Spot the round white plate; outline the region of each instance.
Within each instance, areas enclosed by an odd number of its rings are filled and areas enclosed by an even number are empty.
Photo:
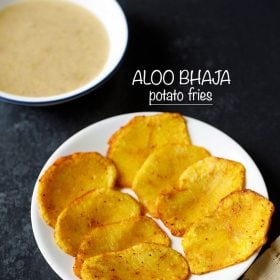
[[[202,146],[209,150],[212,155],[229,159],[241,162],[246,167],[246,186],[268,198],[267,190],[261,174],[253,160],[241,146],[228,136],[221,131],[201,121],[192,118],[186,117],[189,132],[194,145]],[[58,158],[75,152],[84,151],[97,151],[105,155],[107,150],[107,142],[111,135],[133,117],[137,115],[150,115],[155,113],[141,112],[121,115],[104,120],[89,126],[74,135],[61,145],[53,154],[49,159],[43,168],[38,178],[42,175],[45,170],[49,166]],[[37,196],[38,181],[37,179],[33,194],[31,206],[31,217],[33,230],[36,241],[45,259],[56,273],[65,280],[79,279],[73,275],[72,269],[74,258],[66,254],[55,244],[53,236],[53,229],[46,224],[41,217],[38,209]],[[217,271],[198,276],[191,276],[190,280],[225,280],[223,279],[231,280],[236,279],[244,273],[257,256],[257,253],[246,261],[236,265]],[[180,238],[176,238],[170,235],[169,230],[165,228],[161,222],[160,224],[172,239],[172,247],[179,252],[183,253],[180,243]],[[127,192],[132,193],[129,189]]]

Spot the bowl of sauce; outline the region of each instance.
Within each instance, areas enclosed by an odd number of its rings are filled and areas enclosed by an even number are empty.
[[[51,105],[64,102],[76,98],[89,92],[89,90],[97,87],[113,73],[123,56],[126,48],[128,36],[127,23],[123,11],[115,0],[13,0],[9,1],[5,0],[0,2],[0,99],[9,102],[26,105]]]

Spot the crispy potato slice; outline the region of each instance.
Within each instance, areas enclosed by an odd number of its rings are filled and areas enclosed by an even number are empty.
[[[55,228],[55,239],[57,244],[62,250],[71,255],[75,256],[84,237],[94,228],[98,226],[122,221],[133,217],[137,217],[141,215],[140,205],[130,196],[121,192],[112,190],[100,189],[102,190],[91,191],[75,200],[64,209],[59,216]]]
[[[164,191],[171,191],[178,183],[179,177],[186,168],[192,164],[210,155],[208,151],[203,148],[191,145],[175,145],[169,144],[154,150],[153,154],[152,152],[137,173],[133,182],[133,189],[148,212],[155,217],[158,217],[156,204],[158,196]]]
[[[150,243],[141,243],[122,251],[107,253],[86,259],[83,265],[81,274],[83,280],[102,279],[108,279],[109,280],[114,279],[125,280],[146,279],[169,280],[182,280],[187,279],[189,272],[188,265],[184,257],[174,250],[169,247],[162,245]]]
[[[110,138],[109,143],[108,157],[112,159],[115,163],[119,172],[118,184],[122,187],[131,187],[135,175],[149,154],[156,148],[169,143],[188,144],[191,142],[186,127],[186,122],[182,115],[174,113],[163,113],[150,116],[139,116],[135,117],[127,124],[120,129]]]
[[[273,204],[268,200],[255,192],[248,190],[243,190],[232,193],[222,200],[213,215],[206,217],[199,222],[195,223],[183,237],[182,245],[187,256],[191,272],[195,274],[201,274],[219,269],[242,262],[248,258],[262,246],[266,241],[266,235],[269,227],[272,214],[274,210]]]
[[[75,153],[58,159],[51,165],[40,179],[38,187],[38,201],[41,214],[46,223],[53,227],[54,227],[59,214],[70,202],[88,191],[100,188],[112,188],[115,184],[117,173],[116,168],[111,160],[104,157],[98,153],[94,152],[86,152],[84,153]]]
[[[245,184],[245,170],[242,164],[232,161],[224,159],[212,157],[208,157],[192,165],[180,176],[179,183],[180,191],[174,190],[159,197],[158,202],[158,210],[159,216],[164,223],[171,231],[175,236],[182,236],[189,227],[195,222],[212,213],[216,208],[220,200],[229,194],[234,191],[243,189]]]
[[[98,227],[88,234],[82,242],[75,260],[74,271],[79,278],[80,276],[82,265],[85,259],[108,252],[123,250],[139,243],[148,242],[160,244],[168,246],[170,245],[170,241],[166,234],[161,229],[152,219],[145,216],[134,218],[123,222]]]

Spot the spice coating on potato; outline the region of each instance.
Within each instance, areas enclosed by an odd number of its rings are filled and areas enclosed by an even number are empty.
[[[85,237],[81,244],[75,260],[74,271],[77,276],[80,277],[81,269],[85,259],[108,252],[123,250],[139,243],[150,242],[170,246],[170,241],[166,234],[151,218],[144,216],[137,218],[133,218],[123,222],[97,227]]]
[[[141,213],[140,205],[130,196],[121,192],[112,190],[100,189],[102,190],[91,191],[72,202],[69,206],[64,209],[59,216],[55,228],[55,240],[57,244],[62,250],[71,255],[75,256],[84,237],[94,228],[98,226],[122,221],[134,217],[139,217]]]
[[[151,153],[137,173],[133,182],[132,188],[136,193],[140,201],[148,212],[154,217],[158,217],[157,208],[157,200],[161,193],[170,191],[177,187],[180,175],[192,164],[206,157],[210,156],[209,152],[203,148],[191,145],[180,145],[176,144],[171,145],[169,144],[156,149]]]
[[[182,236],[194,222],[201,220],[206,216],[212,213],[216,208],[220,200],[232,192],[243,189],[245,185],[245,169],[242,164],[237,162],[220,158],[208,157],[197,162],[186,169],[180,177],[179,182],[179,186],[180,190],[174,190],[159,197],[158,204],[158,208],[159,217],[175,236]]]
[[[119,173],[118,183],[122,187],[131,187],[135,175],[145,160],[154,149],[163,145],[175,143],[182,144],[190,144],[190,139],[187,130],[186,121],[182,115],[175,113],[163,113],[150,116],[139,116],[135,117],[110,137],[109,144],[108,157],[112,159],[116,165]]]
[[[50,166],[39,180],[38,191],[38,201],[41,214],[46,223],[53,227],[54,227],[58,216],[63,209],[73,200],[91,190],[102,188],[113,188],[115,184],[117,175],[116,168],[111,160],[95,152],[87,152],[83,153],[75,153],[58,159]]]
[[[206,217],[202,220],[194,224],[187,233],[183,237],[182,245],[186,254],[190,267],[191,272],[195,274],[200,274],[224,268],[241,262],[247,259],[263,245],[266,241],[266,236],[274,209],[273,204],[268,200],[255,192],[248,190],[243,190],[232,193],[222,200],[213,215]]]
[[[86,259],[83,265],[81,274],[83,280],[103,279],[110,280],[114,279],[123,280],[145,279],[168,280],[183,280],[187,279],[189,272],[188,265],[184,257],[174,250],[163,245],[148,243],[143,243],[134,246],[122,251],[109,253]]]

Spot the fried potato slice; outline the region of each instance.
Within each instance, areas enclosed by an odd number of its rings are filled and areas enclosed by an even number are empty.
[[[245,184],[245,170],[242,164],[232,161],[220,158],[208,157],[195,163],[186,169],[180,177],[179,182],[179,186],[180,190],[174,190],[159,197],[157,207],[160,218],[175,236],[182,236],[189,227],[195,222],[212,213],[216,208],[220,200],[232,192],[243,189]]]
[[[142,166],[137,173],[133,182],[133,189],[146,209],[152,216],[157,217],[157,207],[156,203],[159,196],[163,191],[169,191],[176,187],[180,176],[185,169],[194,163],[210,155],[208,151],[201,147],[190,145],[187,145],[169,144],[154,150],[154,152],[150,154]]]
[[[250,190],[244,190],[232,193],[222,200],[213,215],[206,217],[199,222],[195,223],[183,237],[182,245],[187,256],[191,272],[195,274],[200,274],[224,268],[234,264],[240,263],[248,258],[262,246],[266,241],[266,237],[274,207],[270,201],[258,194]]]
[[[59,214],[70,202],[88,191],[101,188],[112,188],[115,184],[117,173],[116,168],[111,160],[95,152],[85,152],[83,153],[76,153],[57,159],[47,170],[39,180],[38,191],[38,201],[41,214],[46,223],[53,227],[54,227]]]
[[[169,247],[162,245],[150,243],[141,243],[122,251],[107,253],[86,259],[83,265],[81,274],[83,280],[104,279],[112,280],[113,279],[125,280],[146,279],[171,280],[182,280],[187,279],[189,272],[188,265],[184,257],[174,250]]]
[[[175,113],[163,113],[150,116],[136,116],[114,134],[112,136],[109,141],[108,157],[112,159],[115,163],[119,172],[118,182],[121,187],[131,187],[135,175],[149,154],[156,148],[169,143],[188,144],[191,142],[186,127],[186,122],[182,115]]]
[[[151,218],[144,216],[137,218],[133,218],[129,220],[122,222],[98,227],[88,234],[82,242],[75,260],[74,271],[77,276],[80,277],[81,269],[85,259],[108,252],[123,250],[139,243],[148,242],[160,244],[168,246],[170,245],[170,241],[166,234],[161,229]]]
[[[55,228],[55,240],[57,244],[62,250],[71,255],[75,256],[84,237],[94,228],[98,226],[122,221],[134,217],[139,217],[141,213],[140,205],[130,195],[113,190],[99,189],[101,190],[91,191],[75,200],[64,209],[59,216]]]

